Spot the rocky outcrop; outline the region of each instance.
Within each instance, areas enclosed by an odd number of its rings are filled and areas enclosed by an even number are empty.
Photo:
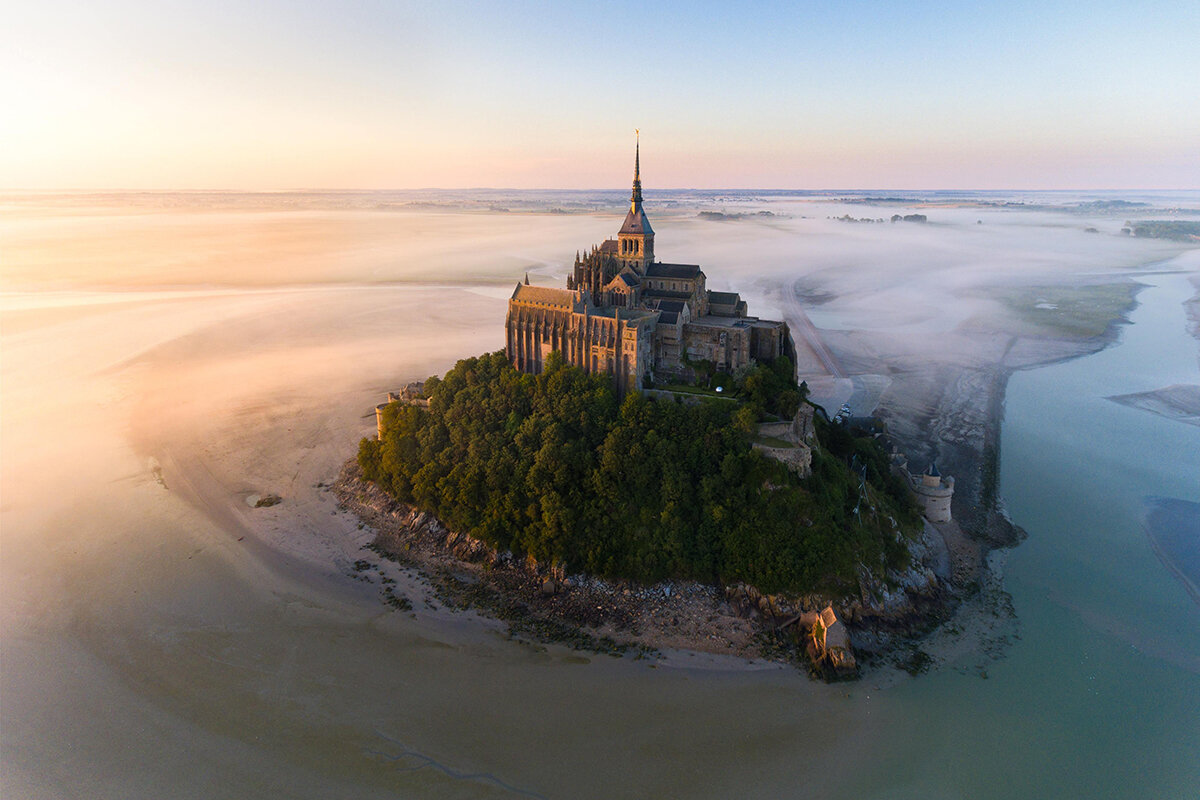
[[[423,571],[441,592],[465,608],[483,602],[490,611],[504,618],[520,613],[514,624],[520,631],[552,629],[551,641],[612,642],[608,637],[640,647],[668,647],[756,657],[807,659],[816,675],[833,680],[857,676],[864,653],[872,657],[885,655],[905,640],[924,633],[947,614],[961,560],[966,580],[978,558],[978,550],[970,560],[948,552],[943,534],[931,524],[910,547],[913,567],[876,576],[864,568],[859,571],[860,594],[852,597],[766,594],[747,584],[716,587],[679,581],[649,586],[566,573],[562,565],[541,564],[496,549],[468,535],[451,531],[431,514],[396,501],[374,485],[361,482],[356,463],[350,462],[334,487],[342,505],[376,531],[375,550]],[[773,634],[774,645],[764,646],[763,633]]]
[[[858,668],[847,628],[839,618],[828,600],[816,595],[791,596],[762,594],[755,587],[743,584],[726,587],[726,598],[739,613],[759,618],[764,625],[781,634],[790,638],[809,659],[815,672],[829,678],[843,678],[855,676]]]
[[[837,677],[847,677],[857,674],[857,661],[851,648],[849,637],[846,627],[837,617],[831,606],[826,606],[816,617],[808,634],[806,652],[816,668],[830,671]]]
[[[494,548],[470,536],[448,530],[435,516],[392,499],[376,485],[363,481],[356,461],[349,461],[332,487],[341,508],[353,512],[375,537],[367,549],[383,559],[419,569],[431,592],[424,603],[414,603],[417,610],[432,600],[453,609],[473,609],[507,623],[512,635],[615,655],[631,651],[643,657],[665,648],[751,658],[770,657],[761,652],[761,641],[750,620],[734,612],[718,587],[687,581],[673,581],[651,585],[566,573],[565,564],[544,564]],[[371,564],[365,560],[354,568],[360,580]]]

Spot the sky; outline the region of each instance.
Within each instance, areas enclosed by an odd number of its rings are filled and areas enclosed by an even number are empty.
[[[98,0],[84,2],[0,2],[0,189],[387,189],[488,187],[570,189],[627,187],[635,127],[642,131],[643,182],[652,188],[905,189],[1200,189],[1200,2],[832,2],[385,2]]]

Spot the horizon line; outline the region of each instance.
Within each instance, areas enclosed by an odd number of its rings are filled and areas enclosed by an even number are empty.
[[[388,192],[470,192],[474,191],[535,192],[628,192],[628,188],[600,187],[577,188],[481,186],[459,187],[428,186],[424,187],[363,188],[329,187],[219,188],[145,188],[111,187],[34,188],[24,187],[0,187],[0,193],[61,194],[110,193],[135,194],[211,193],[267,194],[288,193],[325,193],[364,194]],[[1159,192],[1200,193],[1200,188],[1138,187],[1088,188],[1075,187],[1048,189],[1044,188],[889,188],[867,187],[780,188],[762,187],[671,187],[643,190],[648,193],[663,192],[732,192],[824,193],[853,192],[1037,192],[1041,193],[1072,192]]]

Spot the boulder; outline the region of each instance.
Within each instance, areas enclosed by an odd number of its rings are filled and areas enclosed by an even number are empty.
[[[834,671],[840,675],[847,675],[856,672],[857,668],[856,660],[849,648],[830,648],[826,651],[829,665]]]
[[[835,620],[833,623],[825,628],[825,646],[827,650],[842,649],[849,649],[849,641],[848,632],[845,626],[839,621]]]

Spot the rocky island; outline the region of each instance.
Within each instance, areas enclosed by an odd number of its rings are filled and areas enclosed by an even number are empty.
[[[377,408],[378,437],[366,439],[335,485],[340,502],[376,532],[375,551],[423,571],[441,601],[453,607],[476,607],[509,622],[510,632],[611,652],[678,649],[741,657],[798,659],[826,678],[855,675],[859,657],[895,659],[912,672],[922,669],[928,657],[910,643],[945,619],[964,596],[979,593],[985,546],[963,533],[950,514],[955,478],[942,476],[931,460],[922,474],[913,475],[881,417],[854,417],[848,404],[835,414],[810,400],[807,384],[797,384],[794,341],[787,323],[753,318],[737,293],[709,291],[700,267],[655,261],[653,231],[642,204],[639,155],[628,213],[619,235],[577,257],[565,291],[519,283],[509,301],[505,351],[461,361],[445,375],[406,387]],[[410,608],[413,601],[388,587],[384,600],[398,608]],[[823,349],[808,330],[805,353]],[[975,490],[988,479],[969,476],[968,487]]]
[[[825,634],[840,635],[830,599],[861,595],[864,581],[884,583],[912,566],[911,544],[923,531],[915,499],[878,442],[869,434],[821,418],[808,403],[783,425],[758,419],[779,416],[779,398],[793,399],[788,390],[765,393],[766,406],[756,405],[753,392],[786,385],[792,369],[787,359],[746,372],[729,391],[732,398],[690,402],[696,394],[630,392],[620,403],[607,376],[588,375],[553,355],[538,376],[517,372],[501,352],[462,361],[443,377],[413,388],[380,410],[380,437],[361,442],[357,472],[345,476],[343,499],[383,534],[378,544],[395,556],[446,550],[493,573],[475,576],[496,588],[527,595],[530,613],[593,629],[598,635],[655,648],[670,631],[644,636],[648,615],[622,601],[573,603],[556,597],[612,584],[623,598],[650,592],[670,601],[676,584],[689,587],[677,595],[675,607],[694,597],[729,601],[729,620],[755,617],[770,623],[769,630],[793,628],[805,640],[817,629],[822,647],[815,653],[818,663],[825,654]],[[723,642],[720,651],[755,654],[741,622],[714,626],[704,634]],[[924,593],[936,593],[937,579],[922,569],[910,584]],[[832,663],[840,669],[853,667],[847,642]],[[354,481],[360,475],[392,499]]]
[[[563,290],[520,281],[508,299],[504,351],[460,361],[450,372],[392,393],[376,409],[377,437],[365,439],[332,486],[341,508],[354,512],[375,554],[353,564],[361,579],[379,583],[386,605],[419,614],[422,608],[475,609],[504,624],[512,637],[617,654],[631,651],[667,664],[702,653],[725,664],[793,661],[828,679],[856,676],[864,665],[891,666],[915,674],[937,663],[971,661],[980,675],[1017,635],[1017,621],[1002,581],[1004,553],[1024,536],[1009,520],[998,495],[999,435],[1007,379],[1013,371],[1094,352],[1112,343],[1139,287],[1130,280],[1094,285],[998,285],[962,302],[972,313],[936,342],[852,329],[817,329],[808,315],[837,297],[837,287],[793,279],[783,299],[783,321],[758,318],[737,292],[709,290],[700,266],[659,262],[641,194],[639,153],[628,210],[618,236],[577,254]]]

